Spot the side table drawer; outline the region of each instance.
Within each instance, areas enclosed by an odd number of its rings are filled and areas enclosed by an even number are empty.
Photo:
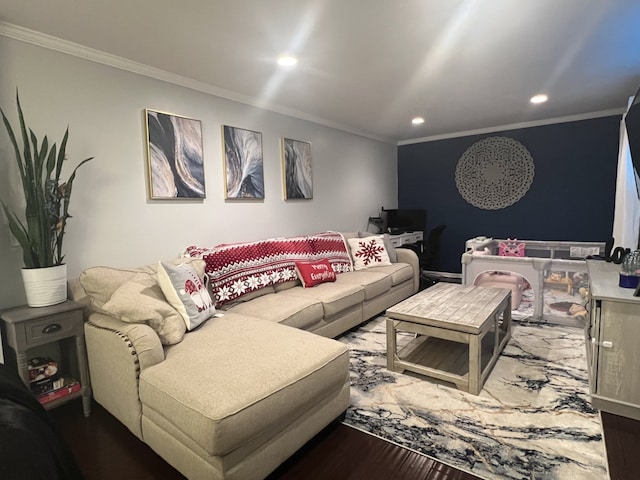
[[[76,326],[82,324],[82,314],[79,312],[74,312],[55,315],[53,315],[37,321],[30,322],[25,325],[26,332],[25,333],[26,349],[31,346],[58,340],[72,336],[76,333]]]
[[[396,248],[397,248],[401,247],[403,243],[402,239],[396,236],[390,238],[391,245]]]

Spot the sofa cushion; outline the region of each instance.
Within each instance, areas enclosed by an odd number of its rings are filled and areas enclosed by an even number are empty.
[[[285,282],[274,285],[274,290],[276,293],[282,291],[298,286],[302,285],[301,281],[298,279],[297,279]]]
[[[93,307],[98,309],[108,302],[115,291],[124,283],[134,278],[134,277],[143,270],[137,269],[121,269],[101,266],[97,266],[86,269],[82,272],[79,278],[79,282],[89,298]]]
[[[365,296],[365,300],[371,299],[383,294],[392,288],[392,277],[390,274],[374,271],[371,269],[343,273],[338,276],[337,282],[361,286],[364,290]]]
[[[384,266],[374,267],[368,270],[370,272],[378,272],[386,274],[391,276],[392,285],[395,286],[404,282],[411,279],[412,280],[414,276],[414,271],[411,265],[404,263],[396,263],[389,266]]]
[[[265,431],[280,431],[304,414],[321,399],[340,389],[349,378],[348,361],[348,349],[339,342],[297,329],[228,312],[221,318],[214,318],[207,322],[193,335],[187,335],[180,344],[167,348],[165,361],[144,370],[140,375],[140,398],[144,414],[161,415],[194,441],[209,455],[224,455],[242,446]]]
[[[353,238],[347,239],[354,263],[354,269],[359,270],[384,265],[391,265],[390,259],[385,247],[383,237],[380,235],[363,238]]]
[[[137,268],[130,269],[99,266],[89,268],[83,271],[78,281],[89,298],[93,310],[111,315],[123,321],[131,323],[145,323],[152,327],[165,345],[170,345],[181,341],[186,329],[181,316],[167,301],[158,283],[157,270],[157,263]],[[173,265],[184,263],[192,266],[199,275],[204,275],[204,260],[189,258],[178,258],[168,261]]]
[[[252,300],[261,296],[275,293],[275,286],[268,286],[252,291],[234,299],[234,300],[224,304],[221,308],[224,309],[228,309],[237,304],[251,301]],[[281,283],[277,285],[282,285]]]
[[[322,302],[325,319],[348,309],[364,301],[364,289],[360,286],[336,281],[332,283],[324,283],[310,289],[306,289],[300,286],[279,292],[277,296],[285,296],[302,297],[306,299],[314,299]]]
[[[280,294],[273,294],[262,296],[249,302],[238,303],[228,309],[227,311],[239,314],[244,314],[306,330],[318,324],[323,317],[324,313],[322,302],[314,298],[296,297],[287,297],[285,302]]]
[[[167,301],[157,281],[149,273],[139,272],[130,280],[122,284],[98,310],[105,312],[124,322],[137,323],[145,323],[155,330],[163,345],[171,345],[181,341],[186,331],[186,325],[179,313]]]
[[[84,270],[79,277],[80,284],[91,301],[92,306],[99,308],[110,299],[111,295],[125,282],[132,279],[139,273],[147,273],[157,280],[157,263],[152,264],[136,268],[120,268],[101,266],[90,267]],[[199,275],[204,275],[205,264],[203,260],[194,258],[177,258],[169,261],[173,266],[182,263],[192,265]]]
[[[183,263],[175,266],[161,261],[158,265],[158,278],[159,284],[167,300],[179,313],[184,321],[188,331],[192,330],[215,314],[215,307],[207,289],[203,282],[203,276],[198,274],[192,266]]]

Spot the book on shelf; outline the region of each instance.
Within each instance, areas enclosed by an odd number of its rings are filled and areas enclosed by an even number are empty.
[[[40,394],[36,397],[41,404],[45,404],[64,397],[80,390],[81,385],[78,381],[74,379],[69,377],[59,379],[63,381],[63,383],[61,387],[45,393]]]
[[[56,361],[49,357],[38,356],[29,359],[27,365],[30,382],[38,381],[55,376],[58,371],[58,365]]]
[[[64,386],[65,379],[56,374],[51,377],[45,378],[41,380],[35,380],[30,382],[30,386],[31,390],[34,395],[38,395],[49,392]]]

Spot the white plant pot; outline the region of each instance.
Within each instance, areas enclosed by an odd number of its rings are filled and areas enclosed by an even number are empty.
[[[52,267],[38,268],[29,269],[23,268],[21,271],[28,304],[31,307],[43,307],[58,304],[67,300],[67,266],[64,264]]]

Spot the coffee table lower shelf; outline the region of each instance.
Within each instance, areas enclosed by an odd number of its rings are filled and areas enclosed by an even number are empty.
[[[469,344],[428,336],[418,336],[398,352],[397,358],[394,362],[394,371],[402,373],[406,370],[423,375],[455,385],[460,390],[469,391]],[[491,371],[486,369],[492,360],[495,342],[493,335],[486,335],[483,340],[481,350],[481,360],[482,384]]]

